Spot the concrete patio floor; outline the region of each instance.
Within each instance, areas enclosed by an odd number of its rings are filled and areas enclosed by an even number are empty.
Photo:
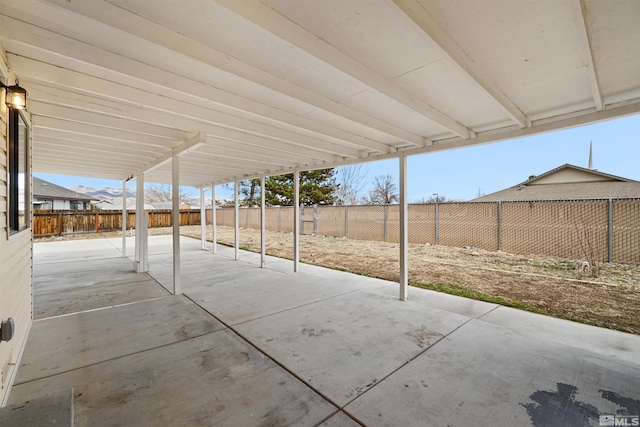
[[[164,288],[171,289],[171,236],[150,236],[149,243],[151,274],[133,273],[131,260],[121,257],[119,239],[110,239],[39,243],[34,246],[35,319],[8,404],[16,404],[49,394],[59,400],[60,392],[72,388],[75,426],[467,426],[599,426],[599,415],[640,415],[640,337],[411,287],[408,302],[398,301],[398,284],[303,264],[295,274],[290,261],[268,257],[266,269],[258,268],[259,255],[242,251],[240,261],[233,261],[233,249],[220,246],[217,256],[201,250],[199,240],[181,237],[183,295],[173,296]],[[133,254],[132,238],[127,253]]]

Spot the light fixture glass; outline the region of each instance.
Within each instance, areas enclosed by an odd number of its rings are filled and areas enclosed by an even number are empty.
[[[11,86],[4,86],[6,92],[6,96],[5,101],[8,106],[12,108],[17,110],[21,110],[26,108],[27,93],[25,89],[19,86],[19,81],[16,79],[15,85]]]

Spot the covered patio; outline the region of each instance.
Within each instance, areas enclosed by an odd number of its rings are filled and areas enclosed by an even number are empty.
[[[640,391],[640,338],[632,335],[556,319],[491,304],[420,289],[413,290],[411,301],[397,300],[397,284],[304,264],[297,274],[292,273],[291,261],[267,257],[267,268],[260,268],[260,254],[242,252],[240,261],[235,261],[233,248],[219,247],[218,256],[202,250],[199,240],[182,237],[183,295],[171,296],[171,236],[149,237],[150,274],[130,272],[130,260],[121,256],[119,239],[39,243],[34,246],[35,318],[9,402],[2,416],[16,425],[46,425],[54,418],[59,426],[74,416],[76,425],[102,425],[331,426],[466,425],[579,426],[598,425],[600,415],[637,414]],[[14,407],[22,408],[22,417],[8,418]]]
[[[61,408],[80,425],[460,425],[595,425],[598,414],[639,414],[640,379],[637,337],[416,289],[408,289],[407,157],[512,139],[640,113],[640,2],[632,0],[492,1],[405,0],[333,1],[245,0],[134,1],[0,0],[0,82],[27,90],[26,107],[0,103],[1,134],[0,167],[9,171],[0,178],[0,221],[7,231],[0,240],[0,317],[11,329],[0,345],[0,399],[17,405],[7,412],[34,414],[30,407]],[[300,172],[384,159],[398,159],[399,207],[399,283],[390,283],[299,263]],[[23,210],[20,224],[12,228],[11,220],[19,218],[17,177],[28,201],[31,172],[120,180],[125,194],[128,182],[136,180],[136,237],[114,240],[33,244],[28,212]],[[148,237],[144,212],[144,182],[196,187],[215,196],[216,185],[234,183],[236,247],[218,249],[214,227],[212,252],[203,251],[204,243],[180,237],[178,191],[173,191],[173,238]],[[238,246],[239,181],[259,177],[264,196],[264,178],[282,174],[294,174],[293,262],[271,259],[265,254],[245,254]],[[11,164],[23,160],[21,173]]]

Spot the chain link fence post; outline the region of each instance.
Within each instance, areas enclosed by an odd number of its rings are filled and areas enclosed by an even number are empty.
[[[613,258],[613,201],[610,197],[608,200],[608,216],[607,239],[607,252],[608,250],[607,256],[608,262],[611,263]]]
[[[345,232],[344,237],[347,238],[348,238],[348,229],[349,221],[348,210],[348,206],[345,205]]]
[[[498,201],[497,204],[497,229],[498,251],[502,251],[502,205],[501,201]]]
[[[383,236],[383,241],[386,242],[387,242],[387,222],[388,212],[387,214],[388,209],[388,205],[385,204],[384,206],[383,215],[383,229],[384,227]]]
[[[317,221],[318,211],[318,207],[316,204],[314,207],[314,225],[313,234],[317,236]]]
[[[438,246],[439,244],[439,207],[437,198],[436,196],[435,209],[435,245]]]

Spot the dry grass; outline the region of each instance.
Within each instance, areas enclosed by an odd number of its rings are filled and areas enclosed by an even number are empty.
[[[601,264],[598,278],[581,276],[575,269],[572,261],[540,256],[493,252],[472,248],[458,248],[411,244],[409,250],[409,267],[410,281],[415,285],[518,307],[559,317],[640,334],[640,265]],[[394,281],[399,280],[398,244],[307,235],[300,238],[300,257],[303,262]],[[270,255],[291,259],[293,255],[292,234],[288,233],[266,232],[266,251]],[[257,252],[261,249],[259,230],[243,229],[240,233],[240,248]],[[229,227],[218,227],[218,243],[233,245],[233,229]],[[200,238],[200,226],[183,226],[181,231],[184,235]],[[72,237],[77,238],[109,237],[121,235],[116,232]],[[170,228],[149,230],[149,235],[170,233]]]

